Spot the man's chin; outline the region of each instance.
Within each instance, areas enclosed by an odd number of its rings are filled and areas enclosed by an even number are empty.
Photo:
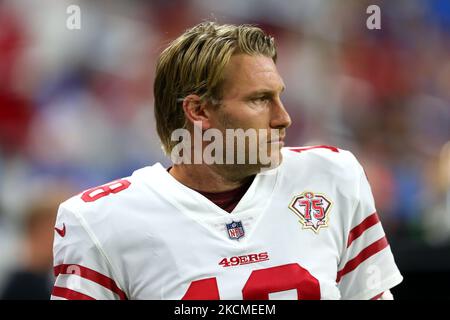
[[[283,156],[281,152],[281,150],[278,151],[274,153],[276,154],[270,156],[269,159],[270,159],[269,163],[265,164],[261,164],[260,172],[263,172],[275,169],[280,166],[283,160]]]

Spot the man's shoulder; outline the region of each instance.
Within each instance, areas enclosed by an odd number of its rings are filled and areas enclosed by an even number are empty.
[[[108,216],[110,217],[119,214],[116,212],[127,212],[127,216],[134,211],[131,208],[143,202],[148,202],[152,195],[151,190],[146,186],[157,180],[154,176],[154,165],[148,167],[144,167],[134,171],[130,176],[119,178],[100,185],[88,188],[61,203],[60,208],[60,212],[69,212],[85,219],[89,219],[95,215],[95,219]]]
[[[350,151],[333,146],[323,145],[316,145],[318,146],[288,147],[282,149],[284,166],[288,170],[294,170],[297,172],[300,170],[308,171],[312,174],[330,174],[334,176],[345,178],[354,178],[360,175],[362,168],[359,162],[352,152]]]
[[[318,165],[346,167],[350,166],[355,167],[359,166],[359,163],[354,154],[350,151],[338,147],[326,145],[318,145],[314,146],[290,147],[282,148],[283,155],[287,158],[289,162],[296,163],[314,162]]]
[[[61,237],[57,237],[57,244],[68,244],[67,239],[80,239],[85,242],[87,236],[94,239],[96,243],[109,253],[115,255],[122,247],[130,244],[139,244],[145,234],[144,229],[148,227],[160,212],[164,211],[164,204],[152,187],[149,187],[148,182],[154,177],[151,166],[134,171],[132,175],[114,180],[105,184],[88,189],[76,195],[61,203],[58,213],[56,226],[62,232]]]

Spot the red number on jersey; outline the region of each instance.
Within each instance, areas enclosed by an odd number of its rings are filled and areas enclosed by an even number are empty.
[[[318,220],[322,220],[325,216],[322,199],[313,199],[312,202],[312,206],[315,211],[314,216],[314,218]]]
[[[219,263],[219,265],[222,265],[224,267],[229,267],[231,265],[230,261],[229,263],[227,258],[223,258]]]
[[[310,220],[311,218],[311,201],[309,199],[305,199],[303,200],[299,200],[299,203],[301,207],[305,207],[305,214],[304,218],[307,220]]]
[[[320,288],[318,280],[311,275],[307,270],[303,268],[297,263],[293,263],[265,269],[258,270],[254,270],[251,274],[242,291],[244,300],[269,300],[269,293],[274,293],[294,289],[297,291],[297,298],[300,300],[320,300]]]
[[[307,221],[311,219],[311,205],[314,212],[314,218],[318,220],[322,220],[325,216],[325,212],[324,212],[322,199],[311,199],[313,200],[307,199],[303,199],[305,200],[299,200],[298,203],[299,203],[301,207],[305,207],[304,216],[304,217]]]
[[[217,282],[215,277],[210,278],[194,281],[192,282],[182,300],[219,300],[220,298],[218,290]]]
[[[320,300],[320,286],[318,280],[297,263],[293,263],[259,270],[254,270],[245,284],[242,290],[243,300],[268,300],[269,294],[283,291],[295,289],[299,300]],[[204,300],[220,299],[216,278],[214,277],[192,282],[182,300],[197,300],[206,299]]]
[[[328,149],[334,152],[339,153],[339,149],[335,147],[331,146],[324,145],[321,145],[317,146],[303,147],[289,148],[289,150],[300,153],[304,151],[306,151],[314,149]]]
[[[82,193],[81,199],[86,202],[91,202],[95,201],[112,193],[117,193],[128,188],[131,184],[128,180],[122,179],[98,187],[92,188]]]

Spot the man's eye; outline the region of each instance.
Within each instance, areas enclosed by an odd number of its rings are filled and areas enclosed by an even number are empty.
[[[261,96],[263,97],[257,97],[252,99],[253,102],[257,102],[258,103],[262,102],[266,102],[270,100],[270,98],[266,96]]]

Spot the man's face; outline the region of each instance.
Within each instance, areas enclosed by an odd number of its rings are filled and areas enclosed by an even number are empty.
[[[255,129],[259,131],[263,129],[267,131],[267,136],[258,136],[256,149],[258,153],[258,163],[261,168],[260,150],[262,146],[267,148],[266,154],[272,160],[271,167],[277,166],[281,161],[281,149],[284,144],[283,140],[286,133],[286,128],[290,126],[291,120],[281,101],[280,96],[285,86],[272,59],[261,55],[255,56],[244,54],[233,55],[225,70],[225,77],[220,107],[210,109],[211,113],[211,126],[218,129],[224,133],[226,129]],[[279,137],[271,136],[271,129],[278,129]],[[247,156],[249,148],[247,144],[246,149]]]

